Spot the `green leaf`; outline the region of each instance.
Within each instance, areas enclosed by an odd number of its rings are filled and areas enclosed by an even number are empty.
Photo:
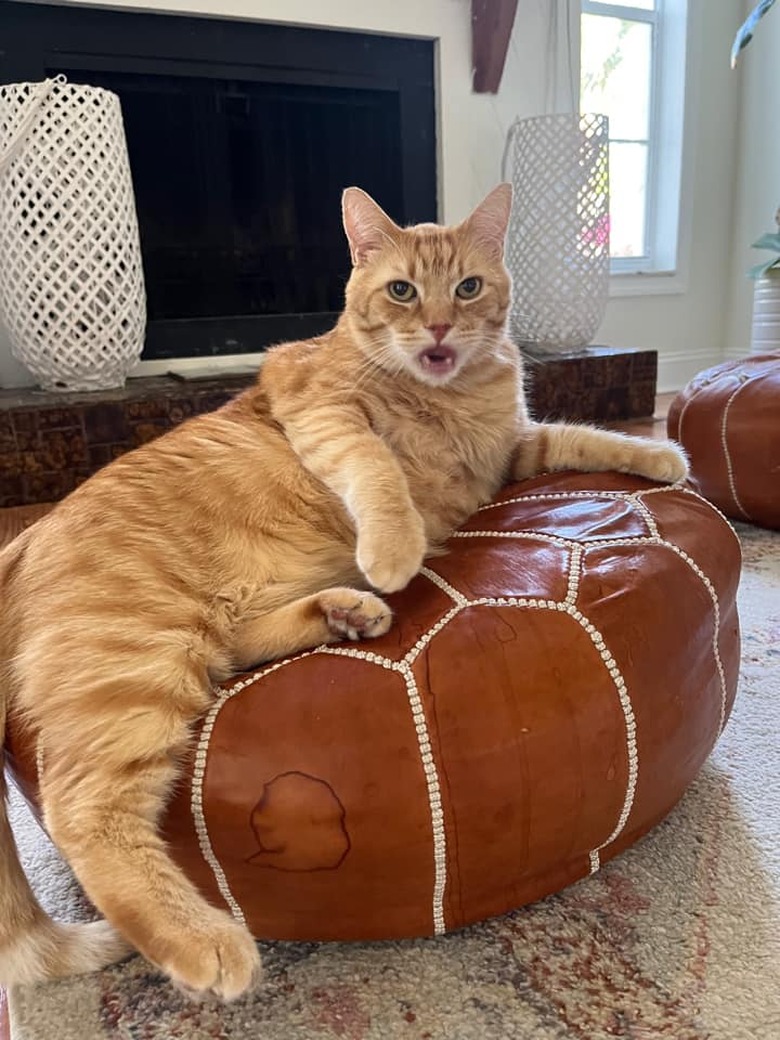
[[[776,258],[754,266],[748,272],[748,276],[750,279],[757,280],[770,270],[775,268],[780,269],[780,257],[776,257]]]
[[[780,232],[776,233],[767,233],[761,236],[756,242],[752,243],[752,248],[758,248],[771,249],[779,253],[780,253]]]
[[[750,42],[759,20],[766,14],[773,5],[776,0],[760,0],[737,32],[732,48],[730,61],[732,70],[735,67],[739,54]]]

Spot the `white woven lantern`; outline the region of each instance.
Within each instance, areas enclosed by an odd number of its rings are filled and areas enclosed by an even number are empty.
[[[119,98],[105,89],[68,83],[63,76],[37,83],[22,83],[0,86],[0,314],[10,333],[12,352],[48,390],[91,390],[123,386],[128,371],[141,355],[145,333],[146,303],[136,211]]]
[[[504,159],[504,178],[513,181],[514,201],[507,239],[507,265],[513,279],[513,305],[509,321],[511,336],[518,345],[549,352],[588,346],[603,319],[608,293],[609,263],[608,123],[607,116],[558,114],[517,120],[509,130]]]

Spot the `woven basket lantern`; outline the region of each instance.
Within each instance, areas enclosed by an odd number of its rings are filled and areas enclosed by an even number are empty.
[[[53,390],[91,390],[123,386],[127,373],[141,355],[145,333],[146,303],[136,211],[119,98],[105,89],[67,83],[63,76],[37,83],[20,83],[0,86],[0,315],[9,331],[13,355],[31,371],[43,388]]]
[[[509,130],[504,159],[504,178],[513,181],[514,201],[507,238],[506,263],[513,280],[513,303],[510,315],[510,332],[516,344],[548,352],[583,347],[590,344],[603,318],[608,295],[609,263],[608,125],[607,116],[558,114],[517,120]]]

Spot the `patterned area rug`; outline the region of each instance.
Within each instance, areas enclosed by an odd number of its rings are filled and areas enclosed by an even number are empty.
[[[477,1040],[515,1038],[519,1040],[777,1040],[780,1036],[780,676],[780,535],[739,525],[745,556],[740,596],[744,659],[739,693],[732,719],[705,769],[677,809],[652,834],[590,878],[543,902],[453,935],[416,942],[353,945],[263,944],[266,980],[255,994],[229,1007],[188,1001],[138,957],[99,975],[15,992],[11,997],[12,1040],[101,1040],[105,1037],[163,1040]],[[74,880],[22,806],[14,805],[15,825],[26,863],[46,908],[63,917],[88,913]]]

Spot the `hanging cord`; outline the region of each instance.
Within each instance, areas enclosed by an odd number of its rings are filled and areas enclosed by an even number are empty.
[[[21,120],[15,132],[11,135],[10,140],[4,150],[0,152],[0,173],[2,173],[15,157],[24,143],[33,125],[44,102],[48,98],[55,86],[64,84],[68,81],[65,76],[61,74],[53,78],[49,78],[36,84],[27,101],[28,110]]]
[[[545,105],[544,114],[575,113],[579,110],[579,89],[574,72],[579,69],[579,55],[575,61],[572,19],[579,18],[580,0],[550,0],[547,9],[548,16],[547,27],[547,54],[553,58],[548,63],[545,81]]]
[[[558,44],[558,0],[553,0],[548,5],[547,42],[547,51],[548,61],[545,80],[544,114],[551,114],[557,112],[557,82],[559,66]]]
[[[512,145],[520,120],[516,119],[510,126],[507,132],[501,163],[501,176],[503,182],[512,179],[508,175],[510,167],[510,153]]]

